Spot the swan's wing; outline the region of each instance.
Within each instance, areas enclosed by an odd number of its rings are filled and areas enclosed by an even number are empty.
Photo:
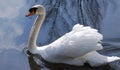
[[[101,34],[97,32],[98,31],[89,27],[85,27],[81,25],[78,24],[74,26],[72,31],[66,34],[57,40],[50,44],[48,48],[45,50],[47,50],[47,54],[48,53],[52,52],[51,55],[56,56],[64,56],[62,57],[66,56],[73,57],[77,57],[82,56],[89,52],[102,49],[102,45],[99,43],[98,42],[102,39],[102,35]]]

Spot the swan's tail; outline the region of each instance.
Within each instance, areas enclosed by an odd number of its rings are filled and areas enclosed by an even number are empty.
[[[107,57],[107,62],[112,62],[116,60],[120,60],[120,57],[114,56],[110,57]]]
[[[106,64],[117,60],[120,60],[120,57],[115,56],[109,57],[111,56],[106,56],[102,55],[95,51],[94,51],[92,52],[91,52],[85,55],[85,57],[84,57],[91,66],[98,66]]]

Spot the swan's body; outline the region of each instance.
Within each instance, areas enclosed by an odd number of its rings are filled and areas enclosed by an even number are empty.
[[[37,19],[34,24],[31,31],[28,43],[28,49],[31,53],[35,54],[39,54],[40,55],[46,60],[50,62],[59,63],[64,63],[74,65],[82,65],[86,62],[90,64],[92,66],[96,66],[100,65],[116,60],[120,59],[119,57],[110,57],[104,56],[96,52],[96,50],[101,50],[103,48],[101,44],[99,43],[102,39],[102,35],[101,34],[97,32],[98,31],[89,27],[86,27],[82,25],[76,24],[73,28],[71,32],[67,33],[63,36],[57,40],[50,44],[45,46],[38,47],[36,44],[37,37],[41,26],[45,17],[45,10],[43,6],[39,5],[36,5],[34,6],[29,10],[31,12],[26,16],[28,16],[32,15],[36,13],[38,15]]]

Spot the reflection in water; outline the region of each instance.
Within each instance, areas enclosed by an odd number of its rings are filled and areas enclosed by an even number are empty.
[[[41,70],[39,69],[44,70],[115,70],[115,66],[117,69],[119,64],[120,64],[119,61],[116,61],[102,66],[96,67],[91,67],[89,64],[85,63],[84,66],[77,66],[65,64],[59,63],[51,63],[47,61],[46,61],[40,56],[35,54],[35,55],[31,53],[28,51],[27,50],[27,54],[30,55],[28,57],[31,70]],[[40,62],[42,62],[40,65],[36,63],[40,63],[34,59],[38,59],[37,60],[39,59]]]
[[[33,54],[31,54],[28,50],[26,46],[23,50],[23,51],[26,55],[27,57],[28,55],[28,59],[30,67],[31,70],[40,70],[41,66],[40,68],[40,64],[39,66],[34,60],[34,58]]]
[[[39,65],[34,61],[33,56],[30,56],[28,57],[31,70],[40,70],[40,65]]]

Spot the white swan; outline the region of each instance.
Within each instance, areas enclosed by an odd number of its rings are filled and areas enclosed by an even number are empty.
[[[30,7],[29,13],[25,16],[30,16],[34,14],[37,14],[38,16],[33,26],[29,37],[28,44],[28,49],[31,53],[35,54],[39,54],[40,55],[46,60],[50,62],[59,63],[63,63],[72,65],[76,65],[80,66],[87,62],[88,63],[92,66],[97,66],[108,63],[108,62],[112,62],[112,61],[120,59],[119,57],[110,57],[99,54],[96,50],[100,50],[102,49],[102,45],[98,42],[103,39],[101,34],[97,32],[98,31],[89,27],[86,27],[82,25],[76,24],[73,28],[71,32],[67,33],[63,36],[52,43],[48,45],[39,47],[36,44],[36,42],[40,28],[44,20],[46,13],[45,8],[43,6],[39,5],[36,5],[31,8]]]

